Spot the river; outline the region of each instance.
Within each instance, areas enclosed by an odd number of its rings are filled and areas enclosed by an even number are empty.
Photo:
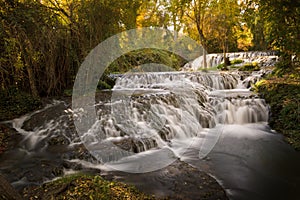
[[[249,89],[249,81],[257,81],[258,73],[246,75],[242,73],[234,72],[153,72],[149,73],[130,73],[118,78],[113,90],[97,93],[95,100],[95,105],[88,105],[96,110],[97,118],[87,131],[83,133],[76,131],[75,125],[81,122],[81,117],[87,114],[84,108],[72,109],[70,100],[55,101],[42,109],[13,120],[5,122],[15,129],[22,137],[16,147],[0,155],[0,172],[6,175],[14,187],[19,188],[32,184],[39,184],[53,179],[60,176],[78,171],[92,171],[104,174],[110,174],[120,180],[147,188],[156,184],[157,178],[151,176],[151,172],[162,169],[179,160],[209,174],[217,180],[225,190],[227,195],[231,199],[296,199],[300,194],[300,155],[284,142],[283,137],[268,127],[269,108],[267,104]],[[145,177],[139,179],[137,176],[149,173],[148,185],[144,183]],[[164,188],[158,184],[158,193],[164,193]]]

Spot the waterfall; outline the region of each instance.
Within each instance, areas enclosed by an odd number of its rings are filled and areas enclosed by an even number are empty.
[[[188,148],[189,144],[181,141],[190,141],[199,139],[203,140],[203,144],[209,146],[205,151],[208,151],[221,133],[222,126],[229,124],[243,124],[267,122],[268,118],[268,108],[264,100],[260,99],[246,88],[241,87],[241,77],[236,73],[165,72],[153,73],[134,73],[126,74],[118,78],[114,87],[110,103],[111,111],[105,114],[99,112],[99,119],[87,133],[81,136],[81,139],[86,145],[95,157],[105,163],[118,162],[125,159],[127,167],[132,168],[132,165],[128,165],[127,158],[135,157],[137,153],[168,150],[174,153],[178,157],[182,156],[182,149]],[[124,166],[122,162],[122,170],[126,170]]]
[[[278,57],[276,52],[274,51],[266,51],[268,52],[260,51],[251,51],[247,52],[239,52],[227,53],[226,55],[229,59],[231,61],[237,59],[242,61],[241,65],[246,63],[250,63],[254,62],[258,63],[261,67],[268,66],[274,66],[274,64],[278,61]],[[216,53],[212,54],[208,54],[206,57],[207,61],[207,67],[210,68],[214,67],[224,62],[224,57],[223,53]],[[196,71],[200,68],[203,68],[203,56],[201,56],[196,59],[186,64],[182,69],[184,71]]]
[[[87,113],[82,107],[77,110],[71,110],[68,104],[63,102],[57,102],[41,110],[12,121],[12,126],[25,137],[20,144],[20,152],[25,152],[29,155],[39,152],[55,151],[57,145],[62,145],[70,150],[65,150],[62,156],[71,162],[77,160],[90,162],[100,161],[101,165],[106,165],[115,169],[131,172],[142,172],[153,171],[166,166],[178,158],[184,157],[184,152],[194,145],[198,145],[199,153],[199,158],[205,157],[213,148],[221,134],[224,126],[231,125],[242,125],[264,123],[268,122],[268,107],[264,101],[251,92],[243,80],[248,82],[246,75],[235,72],[150,72],[146,73],[129,73],[118,77],[115,85],[111,92],[111,96],[105,100],[96,100],[95,106],[98,118],[88,131],[78,135],[73,124],[73,120],[78,120]],[[75,149],[81,149],[83,144],[88,150],[84,153]],[[73,148],[76,153],[69,153]],[[52,114],[51,118],[44,113]],[[31,126],[34,121],[35,127]]]
[[[263,197],[276,197],[281,193],[285,195],[292,191],[298,191],[295,186],[299,184],[299,175],[297,170],[300,166],[298,154],[282,140],[282,136],[271,129],[267,124],[269,113],[269,108],[265,101],[249,90],[250,86],[261,78],[263,71],[250,73],[230,71],[232,72],[164,72],[132,73],[116,76],[116,84],[112,90],[97,92],[95,96],[95,104],[88,105],[96,109],[97,119],[88,130],[82,134],[77,133],[74,122],[88,113],[84,108],[72,109],[70,98],[63,101],[56,101],[42,109],[13,120],[1,123],[7,124],[15,130],[20,141],[12,148],[1,154],[0,172],[6,175],[13,186],[18,187],[40,184],[64,175],[80,171],[91,170],[98,174],[111,173],[117,177],[124,172],[136,173],[153,172],[145,174],[156,181],[162,177],[172,182],[175,178],[164,171],[171,169],[165,167],[179,160],[188,164],[217,178],[226,190],[229,197],[233,199],[257,199]],[[136,180],[134,175],[125,173],[125,179],[131,179],[132,183],[150,185],[144,179]],[[116,169],[122,173],[114,174]],[[299,196],[297,192],[294,199]],[[239,58],[245,54],[241,53]]]

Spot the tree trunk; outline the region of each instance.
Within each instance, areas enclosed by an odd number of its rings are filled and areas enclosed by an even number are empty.
[[[34,75],[32,69],[32,67],[30,66],[25,67],[27,68],[27,70],[29,81],[31,92],[34,97],[39,97],[39,95],[35,84],[35,80]]]
[[[227,40],[226,35],[226,33],[225,33],[223,45],[223,52],[224,64],[224,68],[223,66],[224,70],[228,70],[228,68],[226,67],[230,66],[230,61],[228,56],[228,59],[226,55],[228,48],[227,50],[227,45],[226,40],[227,42],[226,38]]]
[[[204,69],[207,69],[207,61],[206,57],[207,53],[206,50],[207,48],[205,36],[204,36],[202,28],[200,26],[200,22],[197,22],[197,28],[199,36],[200,41],[203,48],[203,65]]]
[[[30,58],[32,58],[32,56],[30,52],[30,50],[26,50],[21,44],[21,48],[24,53],[23,62],[26,68],[28,75],[30,89],[32,96],[36,97],[40,97],[39,96],[36,86],[36,82],[32,67],[33,63]],[[30,47],[29,43],[28,41],[28,44]]]
[[[226,47],[227,46],[223,45],[223,55],[224,63],[224,67],[227,67],[228,65],[228,61],[226,55]]]
[[[207,69],[207,61],[206,56],[207,54],[205,49],[203,47],[203,63],[204,69]]]

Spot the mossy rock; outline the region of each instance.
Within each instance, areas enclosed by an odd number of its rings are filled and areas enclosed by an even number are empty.
[[[97,176],[78,174],[67,176],[62,178],[42,185],[37,187],[29,187],[24,189],[23,194],[24,199],[37,199],[50,200],[54,199],[58,200],[62,200],[66,199],[71,200],[98,200],[123,199],[138,200],[155,199],[140,192],[135,188],[122,183],[112,182],[105,180],[100,176],[96,175]]]
[[[218,66],[217,64],[217,69],[224,71],[227,71],[228,70],[227,66],[226,66],[223,64],[219,64]]]
[[[0,124],[0,155],[4,152],[10,149],[12,149],[16,147],[23,138],[21,134],[19,133],[14,129],[10,127],[6,124]]]

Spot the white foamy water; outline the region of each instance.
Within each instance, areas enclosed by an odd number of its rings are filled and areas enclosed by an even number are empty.
[[[267,124],[269,113],[268,105],[248,89],[249,82],[254,82],[260,79],[261,73],[252,73],[248,78],[236,73],[167,72],[155,73],[127,74],[119,77],[113,90],[111,100],[96,101],[95,105],[97,113],[97,119],[84,134],[77,133],[72,120],[80,121],[82,117],[89,114],[87,109],[81,108],[72,111],[65,103],[57,102],[41,110],[12,121],[12,126],[24,137],[16,149],[4,153],[1,157],[0,169],[2,173],[9,174],[10,180],[14,185],[23,185],[47,181],[64,174],[69,174],[86,169],[98,169],[104,173],[116,170],[133,173],[140,173],[149,172],[164,168],[179,159],[202,171],[209,173],[219,181],[226,190],[228,196],[232,199],[273,199],[286,197],[292,199],[299,196],[298,187],[300,178],[299,171],[299,155],[284,142],[279,134],[271,130]],[[62,169],[60,174],[55,173],[58,165]],[[247,56],[266,56],[259,53]],[[242,52],[238,57],[244,57]],[[36,176],[33,180],[31,174]],[[35,120],[34,125],[29,125]],[[81,145],[84,144],[88,151]],[[131,178],[130,174],[127,179]]]
[[[205,157],[213,148],[222,132],[222,126],[228,124],[243,124],[267,122],[268,118],[268,107],[265,102],[247,89],[235,89],[238,87],[243,88],[238,74],[232,73],[188,73],[176,72],[156,73],[135,73],[123,75],[117,79],[111,99],[111,112],[105,114],[99,113],[99,118],[89,131],[81,135],[81,139],[92,155],[104,164],[118,170],[136,173],[152,171],[167,166],[176,159],[181,157],[188,148],[196,141],[201,144],[199,159]]]
[[[239,66],[248,63],[256,62],[260,66],[274,66],[277,61],[278,61],[278,57],[275,52],[271,51],[269,52],[252,51],[248,52],[238,52],[228,53],[227,52],[226,57],[228,57],[230,61],[237,60],[241,60],[244,62],[240,64],[236,64],[236,66]],[[224,57],[223,53],[217,53],[213,54],[209,54],[206,56],[207,64],[207,68],[211,68],[216,66],[224,62]],[[184,71],[196,71],[204,66],[203,63],[203,56],[201,56],[191,62],[187,63],[183,68]]]

